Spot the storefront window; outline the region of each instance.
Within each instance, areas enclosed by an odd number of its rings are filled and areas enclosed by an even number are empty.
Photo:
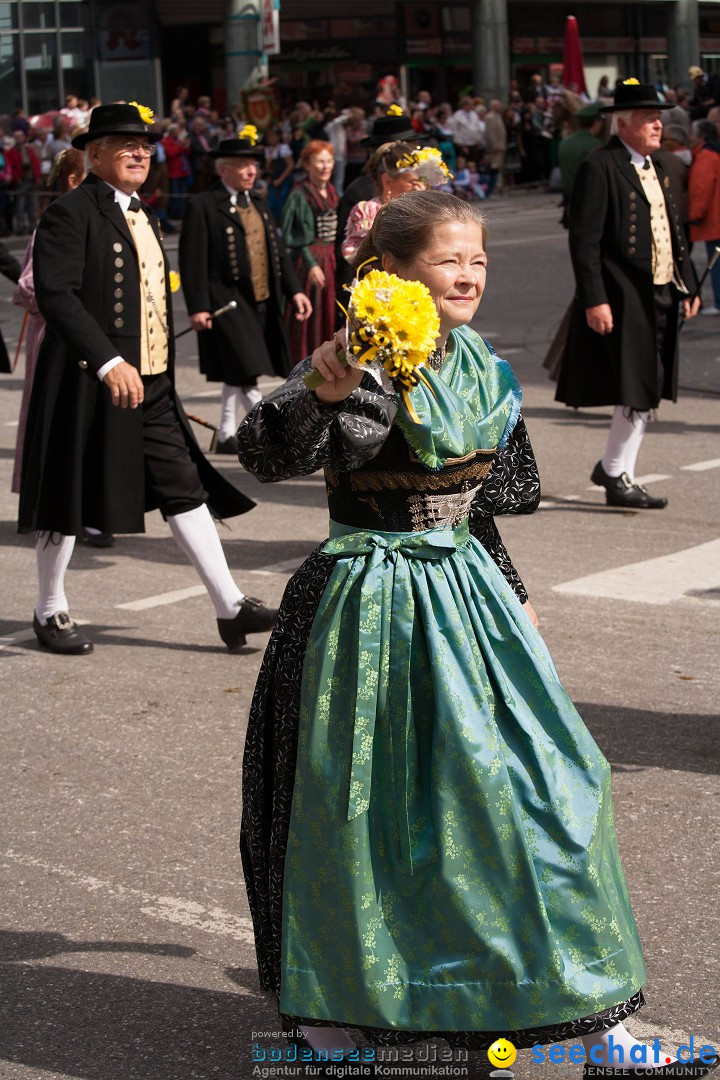
[[[89,26],[90,20],[90,5],[87,3],[76,2],[76,0],[59,0],[58,6],[59,10],[59,25],[64,28],[68,27],[79,28],[83,28]]]
[[[73,32],[63,32],[61,36],[61,60],[63,72],[63,79],[66,95],[71,93],[83,98],[89,99],[93,93],[93,83],[92,60],[89,47],[89,37],[83,30]]]
[[[18,5],[17,0],[13,0],[13,2],[0,2],[0,35],[18,28]]]
[[[0,32],[0,114],[10,115],[15,107],[21,104],[20,79],[19,35],[15,33]],[[2,6],[7,8],[12,5],[6,4]]]
[[[43,29],[54,29],[56,25],[55,3],[44,0],[24,0],[22,14],[24,30]]]
[[[25,68],[28,100],[27,107],[29,114],[41,113],[59,107],[59,95],[57,61],[57,37],[55,33],[37,33],[29,32],[23,34],[23,45],[25,57]]]

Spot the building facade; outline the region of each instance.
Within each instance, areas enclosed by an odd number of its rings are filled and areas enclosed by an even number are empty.
[[[258,67],[276,78],[285,98],[370,104],[379,78],[395,73],[409,96],[424,88],[437,100],[453,100],[468,86],[485,95],[506,92],[511,78],[525,83],[535,71],[546,76],[562,59],[567,4],[544,0],[352,0],[192,0],[83,0],[5,0],[0,3],[0,115],[22,106],[30,116],[58,108],[67,92],[108,101],[126,97],[151,104],[159,114],[164,113],[178,83],[189,85],[191,96],[208,92],[222,110],[245,75]],[[613,3],[579,0],[572,9],[579,22],[590,94],[603,73],[614,79],[632,74],[644,81],[672,84],[687,81],[687,65],[698,62],[708,71],[720,70],[720,3],[707,0],[645,0]],[[263,7],[279,6],[281,53],[268,57],[262,49]]]

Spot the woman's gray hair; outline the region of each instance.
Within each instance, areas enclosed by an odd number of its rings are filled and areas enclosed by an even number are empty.
[[[616,135],[618,134],[618,124],[621,119],[628,125],[631,121],[633,110],[620,110],[611,114],[611,134]]]
[[[436,190],[407,192],[385,204],[378,212],[370,231],[361,243],[353,261],[354,268],[358,268],[362,263],[374,258],[381,260],[384,255],[389,255],[401,264],[406,264],[429,246],[435,229],[439,226],[457,222],[468,225],[480,225],[484,247],[487,240],[487,223],[485,217],[475,204],[466,202],[451,194]]]

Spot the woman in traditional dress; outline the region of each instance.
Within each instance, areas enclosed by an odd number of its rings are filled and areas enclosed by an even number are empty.
[[[33,274],[33,252],[35,232],[33,232],[24,254],[21,273],[13,295],[13,303],[26,310],[25,357],[25,374],[16,442],[16,448],[11,490],[16,493],[20,492],[23,447],[29,405],[38,354],[45,332],[46,324],[37,306]],[[46,186],[50,190],[60,195],[79,186],[86,176],[86,171],[83,152],[70,147],[56,155]]]
[[[325,470],[330,512],[330,538],[312,553],[288,584],[254,695],[245,750],[241,847],[262,988],[276,992],[281,1018],[315,1049],[353,1047],[344,1027],[357,1027],[375,1044],[397,1045],[440,1036],[453,1046],[483,1051],[502,1035],[518,1048],[581,1038],[592,1061],[607,1064],[610,1046],[643,1052],[621,1022],[642,1006],[645,965],[624,879],[613,825],[610,768],[559,682],[522,583],[495,528],[494,515],[535,511],[540,493],[535,460],[520,411],[521,393],[510,368],[468,324],[476,312],[486,278],[485,223],[476,207],[447,194],[430,191],[404,194],[381,209],[355,261],[375,256],[385,270],[428,286],[440,317],[440,340],[425,369],[431,390],[419,382],[409,396],[420,423],[414,422],[400,395],[385,391],[371,372],[341,367],[333,340],[318,349],[246,417],[238,433],[240,461],[263,482]],[[312,366],[327,379],[314,393],[302,381]]]
[[[380,207],[393,198],[408,191],[424,189],[427,185],[418,175],[417,166],[401,164],[404,158],[411,159],[414,150],[410,144],[396,141],[387,143],[379,147],[368,160],[365,170],[371,177],[376,187],[376,194],[372,199],[359,201],[351,211],[346,225],[345,236],[341,248],[342,254],[347,261],[352,263],[360,244],[369,231]]]
[[[334,164],[331,144],[320,140],[310,140],[300,156],[300,166],[307,171],[307,178],[292,190],[285,204],[282,215],[282,237],[286,247],[295,258],[296,269],[306,295],[310,296],[313,307],[313,315],[301,324],[288,313],[291,359],[294,365],[306,357],[318,346],[332,336],[335,324],[335,256],[334,245],[337,228],[337,195],[330,181]]]

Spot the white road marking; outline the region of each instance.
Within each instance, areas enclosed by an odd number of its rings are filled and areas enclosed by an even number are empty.
[[[528,245],[532,243],[536,243],[554,240],[561,241],[567,245],[567,234],[563,231],[559,234],[556,233],[543,236],[508,239],[504,240],[492,240],[492,250],[505,246]]]
[[[139,611],[170,604],[189,598],[204,595],[207,591],[204,585],[195,585],[184,589],[180,589],[137,600],[115,605],[118,609],[134,611]]]
[[[107,892],[108,896],[140,900],[142,914],[167,922],[196,928],[208,933],[235,939],[246,944],[252,944],[254,940],[253,929],[251,920],[227,911],[218,906],[206,906],[196,901],[177,897],[153,895],[142,890],[102,879],[17,852],[11,849],[3,853],[4,858],[25,866],[61,877],[89,893]]]
[[[553,592],[662,605],[681,599],[692,590],[702,591],[720,587],[720,540],[715,540],[665,556],[615,568],[562,583],[553,587]],[[702,598],[690,597],[695,602],[703,602]]]
[[[295,558],[284,562],[269,565],[265,567],[250,571],[250,573],[265,575],[275,574],[294,573],[304,560]]]
[[[673,478],[667,474],[648,474],[644,476],[639,476],[635,478],[635,483],[644,485],[650,483],[655,483],[671,479]],[[588,491],[601,491],[603,489],[597,485],[593,484],[586,489]]]
[[[198,584],[193,586],[114,605],[116,609],[132,611],[141,611],[175,603],[206,594],[206,586]],[[292,573],[297,569],[303,560],[294,559],[248,571],[248,573],[263,576]],[[0,638],[0,647],[5,639]]]
[[[720,467],[720,458],[697,462],[689,465],[681,466],[681,469],[688,471],[695,471],[699,472],[709,470]]]

